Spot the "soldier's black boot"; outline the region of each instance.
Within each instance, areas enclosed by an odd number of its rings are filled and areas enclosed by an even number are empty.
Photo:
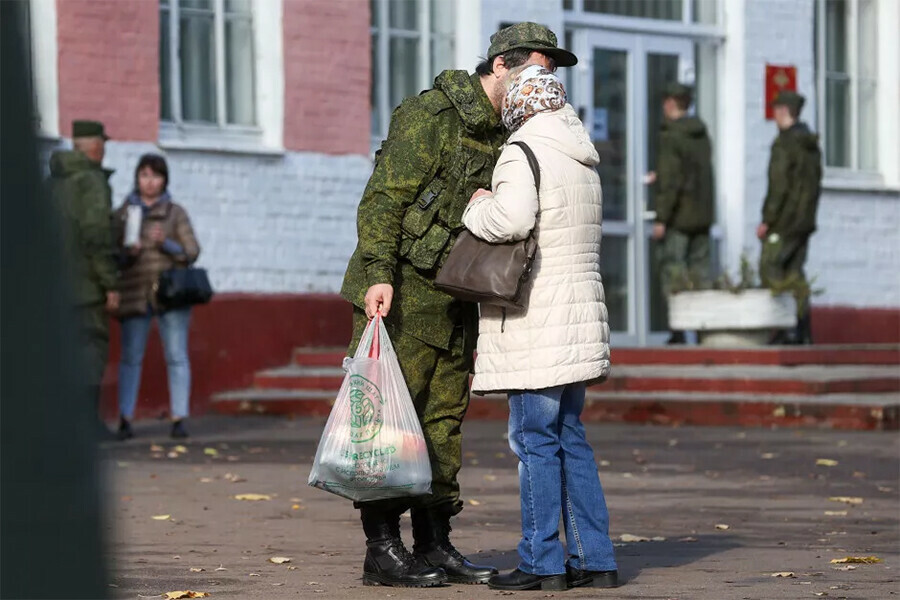
[[[451,544],[449,536],[451,530],[449,514],[422,508],[414,508],[411,513],[414,538],[414,554],[422,564],[443,569],[450,583],[475,584],[486,584],[492,575],[498,572],[494,567],[472,564]]]
[[[399,522],[399,513],[388,514],[372,508],[362,508],[361,513],[364,530],[367,537],[367,550],[363,571],[363,584],[371,586],[380,585],[398,587],[431,587],[447,582],[447,577],[442,569],[421,565],[404,545],[400,537]]]
[[[674,330],[670,332],[670,336],[666,343],[668,345],[682,345],[686,343],[685,335],[683,331],[674,331]]]

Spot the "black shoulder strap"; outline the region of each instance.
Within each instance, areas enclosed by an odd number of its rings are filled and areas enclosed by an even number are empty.
[[[534,178],[536,188],[539,194],[541,178],[539,164],[537,159],[531,148],[523,141],[516,141],[510,143],[520,147],[526,157]]]

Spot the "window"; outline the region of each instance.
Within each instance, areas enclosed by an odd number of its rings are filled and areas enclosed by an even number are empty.
[[[826,0],[818,5],[818,84],[820,103],[819,128],[823,138],[826,166],[863,171],[877,171],[877,20],[875,0]]]
[[[434,76],[453,65],[454,59],[455,3],[443,0],[370,0],[371,20],[372,73],[371,84],[371,130],[374,145],[386,137],[392,110],[405,98],[431,87]]]
[[[704,24],[716,24],[719,0],[581,0],[581,10],[586,13],[604,14],[625,17],[654,19],[668,21],[680,21]],[[572,0],[563,0],[563,10],[579,10],[577,3]]]
[[[160,0],[160,63],[161,119],[176,124],[193,124],[210,127],[227,128],[254,128],[257,124],[255,101],[253,26],[252,0]]]

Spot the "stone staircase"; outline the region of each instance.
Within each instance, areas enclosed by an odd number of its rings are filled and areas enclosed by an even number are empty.
[[[746,349],[666,348],[613,348],[613,373],[607,382],[589,388],[583,419],[590,422],[631,422],[676,425],[823,427],[841,429],[897,430],[900,426],[900,345],[870,345],[866,346],[825,346]],[[221,393],[213,397],[212,410],[222,414],[261,414],[326,417],[344,376],[341,366],[346,348],[297,348],[289,365],[256,373],[252,388]],[[507,403],[504,395],[473,396],[467,418],[486,419],[507,419]]]

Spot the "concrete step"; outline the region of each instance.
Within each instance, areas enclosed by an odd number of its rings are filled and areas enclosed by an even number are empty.
[[[683,425],[727,426],[771,426],[874,430],[897,430],[900,426],[900,394],[833,394],[816,396],[787,394],[766,396],[751,394],[728,394],[660,392],[650,394],[638,392],[600,392],[588,391],[582,418],[585,422],[629,422],[676,426]],[[299,416],[328,416],[337,392],[332,390],[263,389],[252,388],[216,395],[211,406],[219,414],[259,414]],[[494,419],[505,420],[508,416],[508,404],[505,395],[472,396],[467,419]]]
[[[900,391],[900,368],[891,366],[830,366],[808,365],[792,367],[760,365],[721,365],[707,366],[685,365],[653,365],[649,366],[614,366],[609,381],[593,388],[602,391],[633,392],[693,392],[716,393],[803,394],[887,393]],[[345,373],[340,367],[301,367],[292,365],[259,372],[254,379],[254,387],[264,389],[338,390]]]
[[[900,365],[900,345],[885,344],[881,345],[865,345],[778,347],[751,349],[719,349],[696,347],[612,348],[613,363],[618,366],[657,365],[764,365],[778,366],[819,365]],[[347,351],[346,347],[326,348],[299,348],[294,350],[292,363],[299,366],[339,366]]]

